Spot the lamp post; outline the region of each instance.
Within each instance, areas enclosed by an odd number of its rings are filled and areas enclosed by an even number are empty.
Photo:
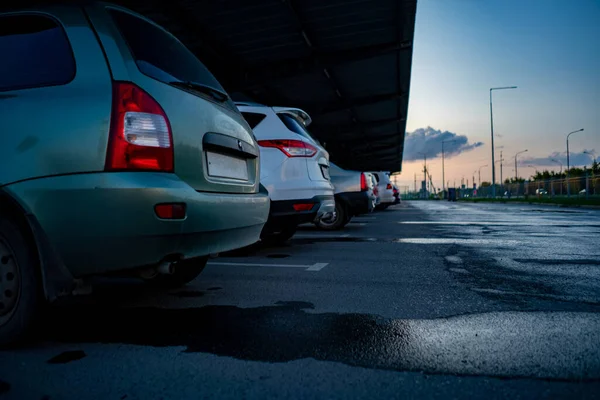
[[[528,151],[527,149],[517,153],[516,154],[514,158],[515,158],[515,180],[517,184],[518,182],[518,168],[517,159],[518,155]]]
[[[481,187],[481,169],[488,166],[487,163],[486,165],[480,166],[478,170],[479,187],[480,185]]]
[[[426,188],[427,186],[427,179],[426,175],[427,171],[426,166],[426,153],[424,152],[418,152],[418,154],[422,154],[424,158],[424,185],[425,185],[423,189],[424,189],[423,198],[427,198]]]
[[[506,87],[502,87],[490,88],[490,116],[491,138],[492,164],[492,196],[495,200],[496,193],[495,186],[495,154],[494,143],[493,120],[493,111],[492,92],[495,90],[516,89],[516,86],[510,86]]]
[[[444,195],[445,191],[445,168],[444,163],[445,159],[444,150],[444,143],[449,142],[455,142],[455,140],[453,139],[451,140],[446,140],[442,141],[442,173],[443,177],[442,178],[443,188],[442,192]]]
[[[503,189],[504,182],[503,179],[503,161],[504,163],[503,154],[501,150],[500,155],[500,160],[496,161],[496,163],[500,163],[500,186],[502,194],[500,195],[503,197],[504,190]]]
[[[592,158],[592,165],[593,163],[593,162],[597,162],[595,155],[596,152],[594,151],[586,151],[588,150],[582,152],[585,154],[587,154],[591,156]]]
[[[567,168],[566,172],[567,188],[567,196],[571,197],[570,196],[569,173],[570,168],[569,147],[569,138],[572,134],[583,131],[585,129],[581,128],[583,129],[576,130],[571,132],[567,134],[566,142],[567,154]]]

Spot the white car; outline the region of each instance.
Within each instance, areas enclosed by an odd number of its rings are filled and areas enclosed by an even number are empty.
[[[385,209],[394,204],[395,203],[395,199],[393,190],[393,186],[391,182],[389,172],[381,172],[371,172],[375,178],[377,182],[378,196],[378,200],[377,207],[380,209]]]
[[[329,177],[329,154],[306,130],[311,121],[310,115],[300,109],[287,107],[270,107],[256,103],[238,102],[236,105],[253,130],[260,149],[260,182],[267,189],[271,202],[269,218],[261,236],[267,240],[282,242],[292,237],[300,224],[314,222],[327,217],[335,211],[334,188]]]

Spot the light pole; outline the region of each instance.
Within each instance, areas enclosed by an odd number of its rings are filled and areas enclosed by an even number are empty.
[[[486,165],[480,166],[478,170],[478,176],[479,182],[479,186],[481,186],[481,169],[485,167],[488,167],[487,163]]]
[[[500,163],[500,186],[502,194],[500,195],[503,197],[504,190],[503,189],[503,183],[504,185],[503,178],[503,161],[504,163],[503,154],[501,150],[500,155],[500,160],[499,160],[495,162]]]
[[[492,92],[495,90],[516,89],[516,86],[509,86],[507,87],[502,87],[490,88],[490,116],[491,136],[491,140],[492,162],[492,196],[495,200],[496,195],[495,184],[495,154],[494,143],[493,120],[493,113]]]
[[[444,162],[445,158],[444,151],[444,143],[449,142],[455,142],[455,140],[453,139],[451,140],[446,140],[442,141],[442,171],[443,179],[442,177],[443,188],[442,192],[444,195],[445,191],[445,171]]]
[[[595,151],[586,151],[588,150],[582,152],[585,154],[587,154],[591,156],[592,158],[592,165],[593,163],[593,162],[597,162],[595,155]]]
[[[426,188],[427,186],[427,181],[426,172],[427,174],[426,165],[426,153],[424,152],[418,152],[418,154],[422,154],[424,158],[424,188],[423,198],[427,198]]]
[[[528,151],[527,149],[517,153],[516,154],[514,158],[515,158],[515,180],[517,184],[518,182],[518,170],[517,159],[518,155]]]
[[[570,166],[569,149],[569,138],[572,134],[583,131],[585,129],[581,128],[583,129],[576,130],[571,132],[567,134],[566,142],[567,154],[567,168],[566,172],[567,188],[567,196],[571,197],[570,196],[569,173]]]

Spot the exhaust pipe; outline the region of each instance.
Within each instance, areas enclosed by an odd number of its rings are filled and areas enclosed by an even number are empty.
[[[173,274],[175,270],[174,263],[172,262],[163,262],[157,266],[155,271],[159,274],[165,275],[169,275]]]

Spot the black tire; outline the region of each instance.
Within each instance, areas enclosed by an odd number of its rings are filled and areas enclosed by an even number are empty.
[[[319,229],[331,231],[341,229],[346,226],[349,222],[351,218],[345,206],[340,202],[336,200],[335,207],[335,213],[332,217],[325,219],[320,219],[314,223]]]
[[[35,247],[25,236],[18,225],[0,215],[0,347],[3,348],[16,343],[25,339],[37,317],[40,309],[41,301],[39,278],[39,263]]]
[[[145,278],[145,281],[149,283],[160,287],[175,288],[183,286],[190,282],[200,275],[200,274],[205,268],[208,260],[208,256],[204,257],[198,257],[177,262],[174,266],[174,272],[171,274],[157,274],[150,278]]]
[[[283,244],[293,237],[297,230],[297,226],[290,226],[284,228],[278,232],[270,233],[261,239],[266,243],[271,244],[278,245]]]

